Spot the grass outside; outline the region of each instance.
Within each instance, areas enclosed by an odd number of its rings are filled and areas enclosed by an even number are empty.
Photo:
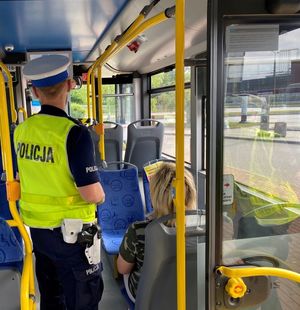
[[[228,125],[230,129],[242,128],[251,127],[260,126],[260,123],[258,122],[248,122],[244,123],[234,122],[229,122]]]
[[[300,111],[298,110],[292,110],[293,109],[289,110],[279,111],[271,111],[270,110],[269,115],[291,115],[300,114]],[[236,116],[240,116],[241,114],[241,112],[239,111],[237,112],[225,112],[225,116],[229,117]],[[260,116],[261,114],[257,111],[249,111],[248,113],[247,111],[247,116]]]

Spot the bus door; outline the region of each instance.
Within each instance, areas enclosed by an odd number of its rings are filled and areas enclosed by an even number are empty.
[[[290,1],[241,1],[240,8],[237,1],[225,0],[212,0],[208,11],[209,27],[208,37],[209,71],[207,169],[207,228],[208,234],[206,268],[208,281],[206,289],[206,309],[248,309],[275,310],[300,309],[300,253],[299,249],[300,239],[300,45],[299,39],[300,31],[299,15],[293,15],[300,9]]]

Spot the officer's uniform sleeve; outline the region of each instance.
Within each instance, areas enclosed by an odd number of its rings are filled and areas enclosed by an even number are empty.
[[[77,186],[78,187],[89,185],[100,181],[97,167],[95,161],[95,152],[93,143],[89,132],[87,128],[81,125],[72,127],[69,133],[67,140],[67,151],[70,170]]]
[[[128,228],[125,234],[122,242],[119,249],[119,252],[122,257],[126,262],[130,263],[134,263],[136,262],[137,248],[136,250],[137,241],[136,232],[132,223]]]

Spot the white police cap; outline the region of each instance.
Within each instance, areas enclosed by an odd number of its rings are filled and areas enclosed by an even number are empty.
[[[69,58],[63,55],[45,55],[34,59],[30,61],[24,66],[23,71],[25,78],[32,81],[32,85],[38,87],[43,87],[52,86],[61,82],[68,78],[68,73],[67,69],[70,64]]]

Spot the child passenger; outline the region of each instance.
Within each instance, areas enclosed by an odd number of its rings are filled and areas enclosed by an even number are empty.
[[[150,192],[153,209],[153,212],[149,215],[147,220],[133,223],[129,226],[121,244],[117,261],[117,267],[120,274],[124,274],[124,281],[129,297],[134,300],[136,296],[137,288],[143,264],[145,243],[145,228],[152,220],[176,212],[173,202],[172,187],[172,182],[175,177],[175,163],[164,162],[159,167],[156,173],[150,178]],[[196,190],[193,178],[189,171],[185,170],[185,206],[186,210],[196,209]],[[166,224],[170,226],[175,226],[175,219]]]

